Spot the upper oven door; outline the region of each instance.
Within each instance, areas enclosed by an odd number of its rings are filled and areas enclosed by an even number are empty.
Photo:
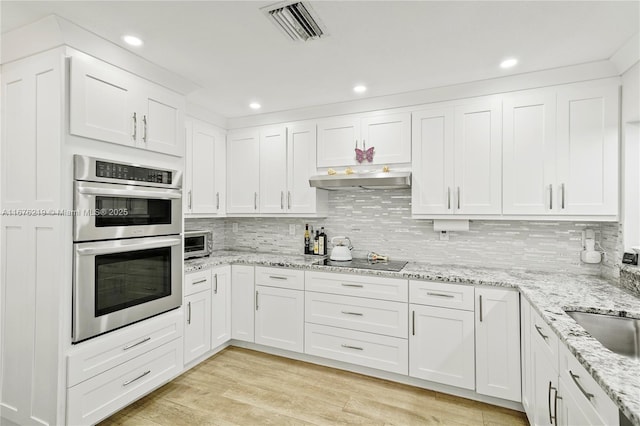
[[[74,205],[75,209],[74,224],[74,242],[146,236],[177,234],[181,232],[181,220],[182,212],[181,191],[176,189],[157,188],[92,182],[76,181],[74,185]]]

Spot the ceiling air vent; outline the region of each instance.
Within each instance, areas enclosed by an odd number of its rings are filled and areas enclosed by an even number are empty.
[[[324,26],[317,17],[311,6],[307,3],[299,2],[289,3],[285,2],[265,7],[261,9],[276,26],[290,38],[295,41],[306,41],[310,39],[316,39],[327,35]]]

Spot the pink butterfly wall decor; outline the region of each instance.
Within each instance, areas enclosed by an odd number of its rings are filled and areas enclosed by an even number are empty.
[[[373,160],[374,151],[374,147],[371,147],[367,149],[366,150],[363,144],[363,148],[362,150],[356,147],[355,150],[356,155],[356,159],[358,163],[362,163],[366,157],[367,162],[372,162]]]

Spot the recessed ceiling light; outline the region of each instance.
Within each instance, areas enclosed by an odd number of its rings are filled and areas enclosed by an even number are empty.
[[[260,104],[256,102],[253,102],[249,104],[249,106],[250,108],[256,110],[261,108],[261,104]]]
[[[514,58],[510,58],[505,60],[500,63],[500,67],[504,69],[510,68],[518,64],[518,60]]]
[[[135,36],[129,35],[125,35],[124,37],[123,35],[123,40],[128,44],[132,46],[137,47],[141,46],[144,42],[139,38]]]
[[[357,93],[362,93],[366,92],[367,88],[366,86],[362,85],[356,85],[353,89],[354,92]]]

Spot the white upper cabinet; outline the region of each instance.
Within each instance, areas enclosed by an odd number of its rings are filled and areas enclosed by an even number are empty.
[[[505,96],[503,108],[504,113],[503,128],[504,139],[503,182],[504,200],[503,213],[516,215],[563,216],[607,216],[615,218],[618,213],[618,91],[617,84],[599,82],[520,92]]]
[[[468,215],[501,214],[501,127],[500,106],[495,98],[484,101],[455,106],[443,105],[438,108],[413,113],[412,136],[413,155],[412,210],[413,215],[440,215],[455,214]]]
[[[258,197],[260,177],[260,157],[259,153],[260,145],[259,134],[257,130],[230,131],[227,136],[227,213],[258,213]]]
[[[411,113],[391,113],[393,114],[359,115],[354,115],[335,117],[323,120],[318,123],[318,150],[317,167],[334,167],[372,164],[381,165],[400,163],[409,163],[411,159]],[[360,164],[356,159],[355,148],[365,150],[373,148],[373,157],[370,163],[366,158]]]
[[[189,120],[186,124],[186,136],[187,140],[186,149],[185,185],[184,190],[185,213],[217,215],[225,212],[225,179],[226,161],[225,154],[226,148],[224,132],[206,123],[196,120]]]
[[[303,214],[308,213],[317,213],[326,207],[326,191],[313,188],[309,186],[309,178],[316,173],[316,124],[295,124],[287,127],[287,200],[286,206],[289,213]]]
[[[557,119],[558,197],[560,213],[568,215],[618,215],[618,87],[613,84],[588,87],[575,87],[559,88],[557,96]]]
[[[90,57],[72,57],[71,61],[70,82],[70,134],[140,148],[177,156],[184,155],[184,133],[183,128],[185,104],[184,97],[161,86],[157,85],[111,65]]]
[[[259,209],[260,213],[284,213],[286,208],[287,182],[287,145],[286,128],[282,126],[264,128],[260,130],[259,155],[260,170],[259,173],[259,184],[260,188],[259,195]]]

